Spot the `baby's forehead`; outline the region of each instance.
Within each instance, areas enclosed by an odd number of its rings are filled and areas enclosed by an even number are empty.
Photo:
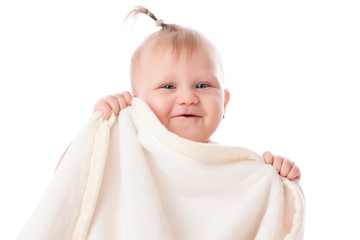
[[[173,58],[177,59],[185,54],[188,59],[189,59],[195,54],[200,51],[206,52],[210,56],[214,52],[214,48],[208,43],[204,41],[197,40],[197,41],[189,39],[186,40],[182,39],[172,39],[169,37],[161,37],[163,38],[152,39],[145,43],[141,52],[150,54],[155,55],[155,54],[161,57],[166,56],[164,55],[175,57]]]

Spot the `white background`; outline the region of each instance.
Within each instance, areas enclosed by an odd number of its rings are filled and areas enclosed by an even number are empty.
[[[216,44],[223,56],[226,81],[231,97],[225,120],[213,139],[218,142],[246,147],[261,153],[266,150],[285,156],[295,161],[302,170],[301,183],[305,193],[307,208],[305,239],[360,239],[360,229],[359,152],[360,118],[359,114],[360,46],[360,9],[356,1],[307,0],[299,1],[280,0],[264,1],[171,1],[67,1],[14,1],[1,0],[0,5],[0,180],[1,187],[0,208],[0,239],[15,239],[37,204],[50,181],[59,157],[92,113],[92,108],[96,101],[104,96],[129,89],[129,59],[136,46],[149,34],[158,30],[152,20],[145,16],[140,16],[133,27],[131,21],[123,25],[123,19],[132,8],[138,5],[147,7],[166,22],[190,26],[199,30]]]

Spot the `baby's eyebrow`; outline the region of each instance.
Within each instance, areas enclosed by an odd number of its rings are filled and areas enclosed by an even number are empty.
[[[176,75],[172,74],[164,74],[166,75],[162,75],[160,78],[161,81],[165,81],[174,80],[176,79]]]
[[[217,83],[215,84],[220,85],[220,83],[219,79],[216,75],[212,74],[209,74],[205,75],[199,78],[198,80],[203,81],[211,82],[212,83]]]

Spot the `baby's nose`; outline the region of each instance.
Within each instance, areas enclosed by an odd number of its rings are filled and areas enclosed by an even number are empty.
[[[195,104],[199,103],[199,99],[198,97],[193,91],[189,90],[182,90],[184,91],[179,91],[179,96],[178,94],[176,103],[180,105],[183,104],[189,105],[194,104]]]

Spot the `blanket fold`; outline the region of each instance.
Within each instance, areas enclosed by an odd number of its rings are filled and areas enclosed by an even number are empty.
[[[279,176],[273,167],[265,164],[259,155],[245,148],[193,142],[179,137],[165,128],[150,109],[142,100],[134,98],[131,105],[122,111],[117,119],[113,114],[108,121],[103,119],[101,113],[95,113],[85,125],[70,147],[39,204],[20,235],[18,240],[64,240],[68,239],[79,240],[83,239],[98,240],[118,239],[135,240],[143,239],[152,240],[186,240],[195,239],[218,240],[243,239],[286,240],[303,238],[304,206],[303,194],[297,181],[290,181]]]

